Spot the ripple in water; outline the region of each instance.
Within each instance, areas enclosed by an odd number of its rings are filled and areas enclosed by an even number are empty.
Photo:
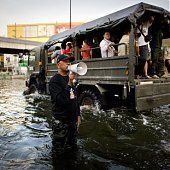
[[[50,97],[45,95],[33,94],[25,96],[21,95],[26,88],[24,80],[0,80],[0,169],[51,169],[74,169],[110,170],[116,169],[121,170],[138,169],[162,169],[166,170],[170,169],[170,137],[169,133],[170,129],[170,105],[160,107],[155,109],[151,112],[146,112],[136,113],[132,110],[129,110],[125,107],[116,108],[105,111],[94,108],[81,107],[82,123],[79,132],[78,142],[79,150],[75,153],[71,153],[53,161],[51,150],[52,150],[51,139],[51,110]]]

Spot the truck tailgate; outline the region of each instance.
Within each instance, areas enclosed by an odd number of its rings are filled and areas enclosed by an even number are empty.
[[[163,81],[159,80],[161,81],[153,81],[141,82],[137,85],[135,87],[135,94],[136,110],[139,111],[154,108],[159,106],[164,105],[170,104],[170,81]]]

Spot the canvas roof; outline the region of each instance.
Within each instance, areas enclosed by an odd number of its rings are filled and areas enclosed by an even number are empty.
[[[135,24],[136,20],[142,16],[146,11],[148,11],[156,13],[170,15],[169,11],[157,6],[155,6],[141,2],[137,4],[124,9],[118,11],[89,22],[86,23],[66,31],[62,32],[59,34],[53,35],[52,38],[51,36],[47,42],[48,45],[51,44],[56,41],[63,38],[63,39],[71,37],[75,37],[78,34],[84,34],[85,32],[89,32],[95,30],[95,29],[99,29],[107,27],[113,27],[121,23],[126,20],[129,20],[130,22]]]

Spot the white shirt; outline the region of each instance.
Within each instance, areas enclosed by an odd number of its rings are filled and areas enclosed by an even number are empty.
[[[114,44],[114,43],[108,40],[104,39],[100,42],[101,55],[103,59],[104,58],[105,58],[114,56],[114,52],[115,50],[113,46],[109,46],[112,44]]]
[[[144,22],[141,26],[140,24],[140,28],[145,36],[148,35],[148,28],[153,24],[149,22],[149,21],[145,23]],[[149,42],[145,42],[144,37],[142,34],[141,35],[138,39],[138,44],[139,46],[143,46],[149,44]],[[137,33],[141,33],[138,29],[137,32]]]
[[[129,35],[123,35],[120,41],[118,42],[120,43],[124,43],[126,44],[119,45],[118,48],[118,56],[123,56],[121,55],[129,54]],[[126,50],[127,48],[127,52]]]

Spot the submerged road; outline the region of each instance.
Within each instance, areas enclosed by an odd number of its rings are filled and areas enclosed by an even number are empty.
[[[86,108],[81,108],[82,122],[79,133],[78,143],[79,149],[77,152],[68,154],[65,156],[58,159],[53,159],[51,139],[51,112],[50,97],[45,95],[40,95],[36,93],[31,95],[23,96],[22,92],[26,89],[24,80],[0,80],[0,169],[5,170],[39,170],[37,169],[50,170],[54,169],[63,170],[130,170],[138,170],[142,169],[153,170],[170,170],[170,105],[160,107],[147,112],[136,113],[124,107],[111,109],[112,110],[104,111],[90,110]]]

